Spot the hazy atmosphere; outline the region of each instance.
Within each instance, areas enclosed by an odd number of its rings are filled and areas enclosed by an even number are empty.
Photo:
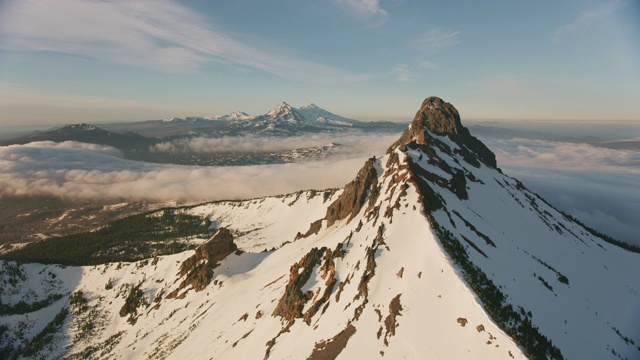
[[[479,5],[472,1],[443,2],[388,0],[242,1],[158,1],[150,2],[61,0],[57,1],[7,0],[0,2],[0,125],[51,124],[156,119],[184,116],[203,116],[241,111],[258,116],[284,100],[299,105],[313,102],[341,115],[362,120],[410,120],[423,97],[435,94],[457,105],[466,119],[551,119],[640,120],[640,3],[634,0],[544,1],[529,2],[491,1]]]

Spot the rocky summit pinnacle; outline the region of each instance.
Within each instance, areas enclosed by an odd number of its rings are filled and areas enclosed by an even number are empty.
[[[469,130],[461,124],[460,115],[456,108],[451,104],[438,97],[432,96],[425,99],[409,127],[406,129],[401,137],[392,147],[405,146],[414,143],[418,145],[432,145],[438,141],[433,136],[447,136],[461,147],[464,156],[467,160],[476,159],[488,166],[495,168],[497,167],[495,156],[482,142],[470,134]]]
[[[457,136],[461,132],[462,124],[461,126],[460,116],[456,108],[448,102],[444,102],[441,98],[431,96],[425,99],[422,104],[414,119],[413,123],[421,124],[431,131],[436,134]]]

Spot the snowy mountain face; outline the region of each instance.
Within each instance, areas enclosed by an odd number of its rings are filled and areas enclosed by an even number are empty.
[[[195,250],[129,263],[113,263],[78,267],[2,262],[0,294],[0,348],[3,358],[30,356],[41,358],[159,358],[272,359],[295,358],[320,359],[386,358],[495,359],[505,358],[632,359],[640,358],[640,301],[639,254],[609,243],[556,210],[520,182],[500,172],[492,152],[462,126],[456,108],[438,98],[427,98],[407,130],[382,158],[369,158],[354,180],[338,191],[308,191],[279,197],[212,203],[174,210],[179,213],[211,220],[211,239],[194,241]]]
[[[250,128],[253,133],[265,134],[288,135],[309,132],[324,132],[351,126],[359,121],[348,119],[335,115],[312,104],[306,106],[299,109],[295,108],[283,101],[272,110],[263,115],[250,118],[246,118],[241,121],[233,122],[229,124],[230,128],[239,127],[246,130]]]

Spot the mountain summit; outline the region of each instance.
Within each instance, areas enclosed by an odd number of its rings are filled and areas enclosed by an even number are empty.
[[[264,116],[273,118],[295,116],[297,112],[297,111],[292,108],[289,104],[285,102],[281,102],[281,103],[277,105],[274,109],[266,113]]]
[[[198,216],[213,229],[208,240],[193,243],[196,249],[134,262],[100,263],[100,259],[121,253],[122,243],[92,250],[82,264],[94,266],[61,267],[54,265],[2,263],[0,334],[5,357],[28,353],[45,358],[121,357],[126,358],[374,359],[429,358],[454,359],[534,359],[639,358],[640,256],[635,248],[605,238],[549,205],[545,200],[499,170],[492,153],[462,126],[457,109],[439,98],[427,97],[410,126],[384,156],[369,158],[352,181],[340,190],[312,191],[245,201],[223,201],[147,214],[146,218],[167,221]],[[5,259],[52,262],[54,249],[65,249],[60,239],[51,238],[5,255]],[[63,258],[84,249],[72,246],[57,262],[79,265]],[[152,248],[128,244],[135,249]]]
[[[431,142],[437,141],[429,134],[441,135],[445,135],[461,147],[462,155],[468,160],[471,153],[479,160],[491,167],[496,168],[497,166],[495,155],[480,141],[470,134],[469,130],[461,124],[460,116],[456,108],[450,104],[437,97],[428,97],[423,102],[421,107],[416,114],[413,121],[395,145],[406,145],[413,142],[419,145],[426,145]]]

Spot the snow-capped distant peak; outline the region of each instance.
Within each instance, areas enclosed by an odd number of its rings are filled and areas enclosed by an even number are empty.
[[[290,105],[283,101],[279,104],[272,110],[270,111],[266,114],[267,116],[276,117],[285,115],[290,113],[294,110],[293,109]]]
[[[229,114],[229,118],[246,118],[250,117],[250,115],[244,112],[237,111]]]
[[[305,105],[299,108],[302,110],[303,109],[321,109],[318,106],[313,103],[309,103],[308,105]]]

